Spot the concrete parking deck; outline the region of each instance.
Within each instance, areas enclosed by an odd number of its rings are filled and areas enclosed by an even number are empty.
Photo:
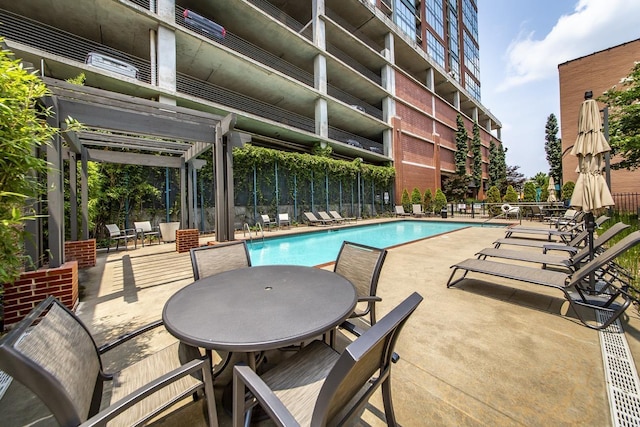
[[[571,312],[561,293],[553,289],[475,274],[455,287],[446,289],[451,264],[469,257],[504,234],[504,229],[493,227],[471,227],[390,249],[378,284],[378,293],[383,299],[379,306],[378,319],[415,290],[423,295],[424,301],[405,326],[396,348],[402,359],[392,367],[392,386],[397,419],[402,426],[563,425],[612,425],[599,333],[583,326]],[[171,243],[99,254],[97,266],[80,272],[84,292],[78,313],[101,343],[137,326],[159,318],[164,302],[174,292],[192,281],[189,253],[178,254]],[[633,306],[623,317],[622,322],[628,344],[636,360],[640,357],[640,316]],[[174,339],[164,331],[142,342],[126,354],[116,354],[109,363],[116,366],[122,358],[128,360],[163,346]],[[191,404],[178,414],[159,421],[158,425],[204,425],[201,408]],[[378,390],[363,413],[360,426],[380,426],[385,424],[381,396]],[[230,425],[230,417],[219,407],[220,425]],[[291,227],[290,233],[310,227]]]

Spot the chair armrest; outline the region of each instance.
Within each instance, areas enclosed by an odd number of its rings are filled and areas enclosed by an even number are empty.
[[[200,359],[195,359],[139,388],[127,396],[112,404],[80,425],[84,427],[100,425],[106,425],[107,421],[112,419],[148,396],[159,390],[184,377],[191,375],[197,371],[210,369],[210,363],[207,357]],[[190,395],[201,386],[199,385],[184,392],[179,396],[175,396],[175,402]]]
[[[241,425],[236,422],[236,417],[244,417],[245,401],[245,388],[246,386],[264,410],[278,426],[299,426],[299,424],[290,412],[260,377],[249,367],[242,364],[234,365],[233,379],[234,397],[234,406],[233,411],[234,425]]]
[[[140,335],[156,328],[163,325],[163,320],[158,320],[143,326],[131,332],[122,335],[117,338],[113,341],[104,344],[97,349],[101,355],[126,342]]]
[[[363,297],[358,297],[358,302],[371,302],[369,301],[377,302],[381,302],[382,300],[383,299],[377,296],[361,296]]]
[[[361,328],[359,327],[347,320],[343,322],[343,323],[339,325],[340,327],[354,335],[354,336],[359,337],[366,332]],[[393,363],[397,363],[400,358],[400,356],[394,351],[392,355],[391,359]]]

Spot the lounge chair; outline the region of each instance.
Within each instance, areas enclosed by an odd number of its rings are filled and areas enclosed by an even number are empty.
[[[318,215],[320,218],[320,220],[324,221],[328,224],[338,223],[339,221],[333,218],[325,211],[318,211]]]
[[[413,293],[340,353],[321,340],[317,340],[305,346],[298,352],[259,376],[248,365],[234,365],[233,384],[233,427],[244,425],[246,412],[258,403],[278,426],[296,426],[355,425],[361,410],[376,390],[381,387],[386,425],[397,426],[393,408],[390,378],[392,364],[390,360],[401,329],[423,299],[419,294]]]
[[[268,214],[262,214],[261,217],[262,225],[263,229],[267,227],[270,231],[272,225],[276,226],[276,222],[270,218]]]
[[[327,225],[327,223],[331,223],[333,221],[327,221],[322,219],[318,219],[312,212],[305,212],[303,213],[306,219],[307,219],[308,225],[312,226],[323,225]]]
[[[583,324],[589,328],[601,330],[607,327],[617,319],[631,303],[638,300],[628,292],[628,283],[619,281],[615,278],[609,281],[597,281],[595,290],[590,290],[588,281],[591,274],[596,275],[598,271],[609,267],[616,257],[640,243],[640,231],[636,231],[624,238],[607,250],[575,271],[568,273],[520,265],[497,262],[473,258],[467,259],[452,266],[453,270],[447,284],[448,288],[460,283],[466,277],[469,272],[473,272],[520,281],[533,284],[552,287],[561,290]],[[609,312],[611,316],[602,324],[591,325],[581,314],[578,306],[586,307]],[[457,270],[463,270],[463,274],[460,278],[453,280]],[[621,297],[621,304],[614,301]]]
[[[134,240],[134,248],[137,248],[137,234],[135,229],[121,229],[115,224],[107,224],[106,227],[108,231],[109,235],[108,245],[107,250],[107,254],[109,251],[113,240],[117,241],[116,242],[116,250],[118,250],[120,242],[124,240],[125,249],[128,249],[128,240]]]
[[[336,220],[344,222],[357,222],[357,218],[355,217],[343,217],[336,211],[329,211],[329,214]]]
[[[415,217],[420,217],[424,216],[424,213],[422,209],[422,205],[420,204],[413,204],[412,207],[412,211],[413,209],[412,215]]]
[[[122,336],[115,341],[98,347],[86,327],[77,316],[54,298],[50,296],[41,303],[14,328],[0,340],[0,368],[33,393],[48,410],[55,420],[40,419],[44,423],[68,426],[121,425],[147,425],[147,421],[168,410],[183,407],[183,402],[204,391],[205,405],[209,425],[217,426],[217,418],[210,359],[201,357],[184,361],[180,357],[178,342],[152,354],[116,372],[107,372],[102,358],[112,350],[120,355],[119,361],[130,362],[124,354],[138,355],[140,348],[132,345],[128,352],[120,346],[144,333],[156,330],[164,324],[160,320]]]
[[[542,248],[547,245],[554,244],[561,246],[579,247],[588,237],[588,233],[586,229],[576,234],[569,242],[549,242],[548,240],[536,239],[527,239],[514,237],[497,239],[493,243],[496,248],[500,247],[502,245],[509,245]]]
[[[505,238],[510,238],[514,233],[521,234],[536,234],[547,235],[549,241],[554,236],[559,237],[566,242],[585,229],[585,224],[583,220],[566,228],[551,229],[547,229],[536,227],[522,227],[518,226],[512,227],[506,230]],[[600,226],[611,218],[603,214],[595,220],[595,224],[596,228]]]
[[[579,250],[575,247],[563,256],[559,255],[548,254],[547,252],[554,249],[559,250],[565,250],[566,247],[556,247],[556,245],[548,245],[543,247],[544,253],[528,251],[504,249],[498,248],[486,248],[476,253],[479,259],[485,259],[491,257],[515,260],[543,264],[543,269],[548,265],[564,267],[573,270],[578,269],[589,258],[590,248],[586,246]],[[621,232],[629,228],[629,225],[619,222],[611,227],[595,239],[593,244],[594,252],[599,254],[604,245]]]
[[[142,246],[144,247],[146,237],[149,237],[149,244],[151,244],[151,237],[155,235],[158,241],[158,244],[160,244],[160,232],[158,227],[152,227],[150,221],[143,221],[141,222],[134,222],[134,227],[137,234],[141,236],[142,242]]]
[[[396,205],[395,207],[395,211],[396,217],[400,216],[402,217],[406,216],[410,216],[412,214],[404,212],[404,207],[401,205]]]
[[[279,228],[281,228],[285,226],[288,227],[290,227],[289,213],[281,213],[279,214],[278,215],[278,224]]]

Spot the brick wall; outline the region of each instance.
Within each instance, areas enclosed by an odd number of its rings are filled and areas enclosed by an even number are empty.
[[[199,233],[197,229],[180,229],[176,231],[176,249],[178,253],[187,252],[191,249],[199,246]]]
[[[88,239],[90,240],[74,241],[69,241],[65,242],[65,261],[78,261],[78,268],[82,269],[83,268],[91,267],[96,265],[96,239]]]
[[[78,303],[78,261],[69,261],[59,267],[43,269],[22,273],[19,279],[11,285],[4,284],[4,322],[5,328],[18,322],[25,316],[38,304],[48,296],[53,295],[73,311]]]

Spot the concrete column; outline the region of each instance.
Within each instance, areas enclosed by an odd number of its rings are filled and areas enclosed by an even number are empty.
[[[313,0],[312,5],[313,38],[313,43],[322,50],[326,50],[326,31],[325,24],[320,17],[320,16],[325,14],[325,0]]]
[[[472,111],[472,118],[474,122],[477,122],[479,117],[479,111],[477,107],[474,107]]]
[[[326,56],[319,54],[314,59],[314,86],[316,90],[323,94],[327,94],[327,79]]]
[[[176,43],[174,31],[159,25],[157,32],[157,81],[157,85],[161,88],[174,92],[176,89]]]
[[[427,75],[425,83],[428,89],[432,90],[430,91],[435,91],[434,86],[434,68],[430,68],[426,70]]]
[[[492,129],[491,119],[487,119],[486,123],[485,128],[487,131],[487,132],[491,133]]]
[[[395,64],[395,50],[394,39],[393,34],[390,32],[385,35],[385,48],[383,52],[382,53],[386,60],[387,59],[391,64]]]
[[[166,21],[171,22],[175,22],[175,0],[155,0],[157,11],[158,16]]]
[[[315,103],[315,133],[320,136],[326,138],[328,137],[328,112],[327,101],[323,98],[318,98]]]
[[[460,110],[460,92],[456,90],[453,94],[453,106],[458,110]]]

